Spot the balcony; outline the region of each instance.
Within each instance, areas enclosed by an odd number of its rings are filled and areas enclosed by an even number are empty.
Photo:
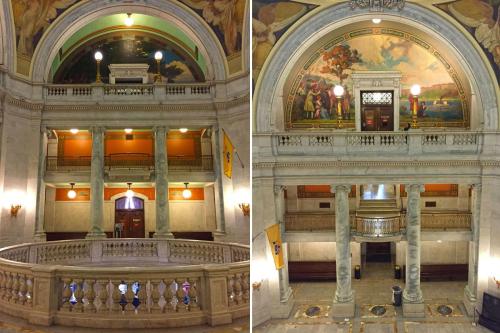
[[[193,101],[209,101],[214,97],[215,87],[211,82],[206,83],[184,84],[96,84],[92,85],[86,84],[77,85],[73,84],[49,84],[44,86],[44,98],[46,102],[66,102],[70,101],[75,102],[99,102],[112,101],[116,102],[128,99],[147,102],[158,101],[180,102]]]

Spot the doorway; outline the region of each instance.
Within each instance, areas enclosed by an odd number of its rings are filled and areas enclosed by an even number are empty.
[[[393,91],[361,91],[361,131],[394,131],[394,114]]]
[[[372,262],[385,263],[392,262],[391,246],[391,242],[367,242],[366,253],[366,263]]]
[[[136,197],[123,197],[115,201],[115,218],[114,233],[113,231],[114,238],[145,238],[144,200]]]

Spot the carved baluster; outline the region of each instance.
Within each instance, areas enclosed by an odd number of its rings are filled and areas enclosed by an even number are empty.
[[[189,310],[192,311],[196,311],[200,309],[198,302],[197,285],[197,279],[193,278],[189,278],[188,281],[190,285],[189,292],[188,291],[189,301]]]
[[[125,294],[125,296],[127,303],[125,306],[125,311],[135,311],[135,307],[133,304],[133,300],[134,302],[135,295],[132,289],[133,283],[135,282],[131,281],[130,283],[127,283],[127,290]]]
[[[152,301],[151,308],[151,313],[159,313],[161,312],[161,308],[159,304],[159,301],[162,295],[161,294],[159,289],[160,285],[160,281],[158,280],[151,280],[151,297]]]
[[[236,304],[240,305],[241,303],[242,305],[242,285],[241,274],[235,274],[234,283],[234,291]]]
[[[148,310],[148,302],[146,290],[147,281],[143,280],[139,281],[139,289],[137,293],[138,298],[139,302],[138,311],[141,312],[147,312]]]
[[[27,299],[26,304],[31,307],[33,303],[33,277],[29,277],[27,280]]]
[[[74,289],[74,291],[75,303],[72,310],[78,312],[83,312],[83,280],[78,278],[74,280],[75,291]]]
[[[177,286],[176,294],[177,300],[177,306],[176,308],[177,312],[183,312],[187,310],[187,306],[184,302],[185,292],[183,288],[183,284],[185,280],[182,278],[177,278],[175,279]]]
[[[242,294],[243,302],[248,304],[250,296],[249,291],[250,287],[248,275],[247,273],[243,273],[242,276]]]
[[[84,294],[88,302],[88,303],[85,309],[84,308],[85,312],[89,312],[94,313],[96,312],[96,308],[95,303],[94,305],[96,295],[94,290],[95,280],[91,279],[87,280],[86,278],[85,282],[86,282],[88,287]]]
[[[5,294],[5,288],[7,279],[6,274],[6,272],[2,272],[4,271],[0,272],[0,298],[3,299]]]
[[[12,273],[8,272],[6,272],[7,275],[7,279],[5,293],[4,298],[9,302],[12,297],[12,292],[13,278]]]
[[[119,289],[120,281],[115,281],[112,281],[112,298],[113,302],[111,307],[112,309],[112,311],[117,312],[122,311],[122,307],[120,303],[122,295],[120,290]]]
[[[107,289],[108,285],[108,281],[106,280],[98,280],[97,283],[99,287],[99,293],[98,297],[101,303],[99,308],[99,312],[107,312],[111,309],[110,308],[108,304],[108,299],[109,297]]]
[[[20,285],[19,278],[19,274],[15,273],[13,273],[13,279],[12,292],[12,296],[11,301],[14,301],[12,302],[17,303],[19,299],[19,289]]]
[[[164,282],[166,286],[165,291],[165,299],[166,303],[163,309],[163,312],[170,312],[174,311],[174,308],[172,304],[173,297],[172,286],[173,280],[169,279],[165,279]]]
[[[234,305],[233,286],[233,280],[232,276],[228,276],[227,279],[227,292],[228,302],[228,306],[230,306]]]
[[[19,281],[19,298],[18,303],[22,304],[24,305],[26,301],[26,294],[27,290],[26,279],[25,275],[21,275]]]
[[[70,287],[72,280],[71,278],[62,278],[63,283],[62,300],[62,304],[61,309],[64,311],[70,311],[72,307],[71,302],[70,304],[70,299],[72,295],[71,287]]]

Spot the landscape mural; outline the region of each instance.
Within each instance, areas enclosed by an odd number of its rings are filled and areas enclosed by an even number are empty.
[[[468,117],[463,90],[459,88],[447,69],[441,61],[423,47],[407,39],[391,35],[371,34],[351,33],[352,38],[348,39],[341,37],[342,41],[330,43],[330,45],[316,53],[306,64],[295,79],[288,99],[286,117],[287,128],[335,127],[337,122],[337,101],[332,89],[337,83],[344,87],[345,95],[342,101],[342,118],[347,127],[354,127],[355,107],[351,74],[355,71],[397,71],[402,72],[400,110],[400,128],[411,122],[410,97],[409,90],[412,85],[417,83],[423,88],[419,100],[418,120],[421,126],[443,126],[464,127],[468,126]]]

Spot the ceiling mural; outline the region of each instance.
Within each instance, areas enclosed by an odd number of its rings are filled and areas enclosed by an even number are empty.
[[[337,117],[335,110],[337,102],[332,90],[335,85],[342,85],[345,90],[342,118],[347,127],[354,127],[354,100],[351,74],[355,71],[401,71],[400,128],[411,122],[410,97],[409,88],[416,83],[423,87],[419,100],[418,120],[420,126],[467,127],[469,118],[465,93],[455,71],[437,50],[419,37],[394,29],[370,28],[355,31],[335,38],[311,57],[293,80],[292,87],[287,98],[286,124],[288,128],[336,127]]]
[[[100,38],[82,46],[68,57],[59,68],[54,77],[53,83],[90,83],[95,82],[96,70],[96,63],[94,59],[94,54],[97,49],[104,55],[100,68],[103,83],[107,83],[109,75],[108,64],[139,63],[149,63],[149,82],[154,82],[154,75],[157,71],[157,65],[153,54],[158,50],[162,50],[163,57],[160,63],[160,70],[163,82],[184,83],[204,81],[204,75],[197,63],[187,53],[163,40],[156,39],[147,35],[136,34],[129,36],[120,36],[116,34],[108,34],[104,39]]]
[[[480,44],[491,63],[497,77],[497,80],[500,81],[500,15],[500,0],[460,0],[449,3],[436,5],[461,23],[474,37]]]
[[[221,43],[226,54],[229,65],[230,73],[238,72],[242,69],[242,58],[241,54],[242,48],[242,36],[245,13],[246,0],[179,0],[195,11],[209,24]]]
[[[304,15],[318,6],[292,1],[268,0],[253,0],[252,5],[253,15],[252,27],[253,33],[252,37],[253,59],[253,80],[256,81],[265,62],[274,45],[293,24]]]
[[[16,36],[17,62],[17,72],[29,76],[30,63],[35,49],[43,34],[52,22],[67,9],[74,4],[81,0],[11,0]]]

